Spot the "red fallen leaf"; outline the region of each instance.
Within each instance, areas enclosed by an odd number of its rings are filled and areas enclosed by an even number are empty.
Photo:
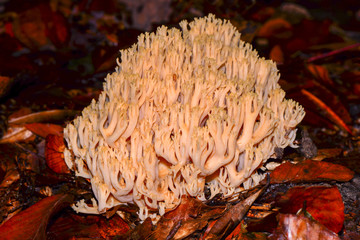
[[[300,51],[306,49],[310,44],[302,37],[296,37],[286,43],[285,48],[285,52],[290,55],[295,52],[298,51]]]
[[[35,134],[46,139],[47,135],[51,134],[59,136],[62,136],[63,128],[62,126],[54,124],[44,123],[32,123],[28,124],[25,124],[25,128],[29,130]]]
[[[347,109],[338,95],[337,95],[332,92],[322,84],[312,79],[306,81],[302,88],[305,89],[325,104],[323,105],[331,109],[333,113],[337,114],[340,119],[345,123],[350,123],[352,120],[350,115]],[[319,106],[315,104],[313,98],[304,95],[304,92],[293,89],[291,89],[293,92],[289,94],[289,98],[291,98],[300,103],[305,109],[307,113],[304,120],[311,124],[315,126],[323,127],[327,127],[333,129],[336,124],[334,120],[328,116],[330,114],[325,111],[328,109],[323,109]]]
[[[273,15],[275,13],[275,9],[272,7],[266,7],[262,8],[251,16],[251,18],[255,20],[256,21],[263,21],[267,19]]]
[[[269,55],[270,59],[271,59],[277,63],[280,64],[284,63],[284,54],[282,50],[281,49],[280,45],[275,45],[271,50]]]
[[[49,134],[46,138],[45,155],[46,163],[50,169],[57,173],[70,173],[70,171],[65,162],[63,154],[65,147],[63,136],[59,136],[51,134]]]
[[[46,26],[46,35],[54,45],[60,47],[66,43],[69,38],[69,32],[66,20],[63,15],[59,13],[54,11],[47,5],[41,5],[42,19]]]
[[[56,46],[62,46],[69,38],[69,33],[65,19],[60,13],[53,11],[49,5],[50,4],[39,4],[31,8],[21,12],[17,16],[12,24],[12,30],[15,37],[23,44],[27,47],[31,49],[36,50],[50,43],[50,41]]]
[[[73,200],[73,196],[68,194],[59,194],[43,199],[34,205],[21,212],[17,214],[0,226],[0,233],[1,239],[6,240],[41,239],[46,239],[46,229],[49,221],[51,217],[59,211],[68,206]]]
[[[31,49],[37,49],[48,44],[48,39],[45,33],[46,27],[44,23],[41,18],[41,10],[35,6],[34,8],[28,9],[18,14],[13,23],[12,29],[16,38],[23,44],[27,47]]]
[[[8,22],[4,24],[5,30],[5,34],[6,32],[9,36],[14,37],[14,35],[13,28],[11,23]]]
[[[239,224],[234,230],[234,231],[225,238],[225,240],[251,240],[255,239],[260,240],[264,240],[268,239],[266,233],[254,232],[249,233],[245,228],[243,224]]]
[[[8,94],[8,92],[10,89],[12,83],[12,79],[8,77],[4,76],[0,76],[0,97],[3,97]]]
[[[341,128],[346,131],[352,135],[353,135],[352,131],[342,119],[330,108],[320,99],[308,91],[304,89],[301,89],[301,93],[303,94],[312,101],[315,105],[316,106],[321,109],[328,118]]]
[[[344,205],[341,194],[336,186],[332,187],[316,186],[310,187],[294,187],[288,190],[285,195],[279,197],[276,201],[275,206],[280,207],[280,213],[290,213],[294,214],[303,208],[304,202],[306,202],[306,211],[310,213],[313,218],[321,223],[329,229],[337,233],[342,229],[344,221]]]
[[[309,64],[308,63],[307,68],[315,78],[319,80],[325,84],[332,86],[334,85],[334,82],[330,79],[328,70],[323,66],[319,65]]]
[[[284,34],[282,33],[287,32],[292,29],[292,28],[291,24],[284,19],[280,18],[274,18],[276,19],[271,19],[266,22],[259,30],[257,35],[260,37],[271,37],[275,35]]]
[[[317,222],[308,218],[304,216],[299,216],[291,214],[280,214],[279,219],[279,225],[276,231],[269,239],[283,239],[292,240],[303,239],[326,240],[340,240],[337,234],[336,234]]]
[[[47,235],[48,239],[57,240],[67,239],[71,239],[75,237],[80,238],[103,239],[107,239],[112,238],[118,235],[122,235],[129,231],[129,227],[127,223],[121,218],[117,215],[115,215],[109,219],[107,219],[103,216],[99,215],[93,216],[89,215],[85,216],[81,216],[70,213],[71,214],[64,214],[58,217],[48,228]]]
[[[354,175],[354,172],[343,166],[336,164],[325,162],[321,162],[310,160],[306,160],[295,164],[288,162],[282,164],[273,171],[270,175],[270,183],[273,184],[277,183],[296,182],[307,182],[334,181],[342,181],[346,182],[352,179]]]

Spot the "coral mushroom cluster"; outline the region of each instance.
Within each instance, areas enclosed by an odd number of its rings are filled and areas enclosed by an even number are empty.
[[[138,36],[138,42],[130,48],[121,51],[121,58],[115,72],[107,76],[103,91],[97,101],[93,100],[74,121],[65,128],[64,134],[67,144],[65,159],[68,166],[79,176],[90,179],[95,198],[92,208],[82,200],[74,207],[78,212],[101,213],[118,204],[135,203],[140,209],[138,213],[141,219],[152,216],[151,212],[158,212],[162,215],[167,210],[176,207],[179,203],[182,195],[188,195],[205,200],[204,188],[209,189],[213,198],[218,192],[227,196],[255,185],[262,179],[256,171],[268,159],[274,155],[274,148],[296,147],[293,143],[296,131],[295,127],[304,117],[304,110],[298,103],[284,98],[285,93],[278,84],[279,76],[275,63],[258,57],[258,53],[252,49],[251,45],[240,40],[240,34],[230,22],[217,19],[212,15],[189,22],[185,21],[180,22],[181,30],[163,26],[157,29],[156,33],[146,33]]]

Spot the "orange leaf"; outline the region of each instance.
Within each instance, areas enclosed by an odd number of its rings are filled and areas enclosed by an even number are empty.
[[[321,100],[314,95],[308,91],[304,89],[301,89],[301,93],[305,95],[310,100],[319,108],[321,109],[328,118],[338,126],[352,135],[353,135],[352,131],[351,130],[343,120],[330,108]]]
[[[276,168],[270,175],[270,184],[279,183],[292,182],[331,181],[333,180],[338,181],[348,181],[352,179],[354,175],[354,172],[343,166],[336,164],[325,162],[321,162],[310,160],[306,160],[295,165],[289,162],[285,163]]]
[[[286,194],[280,197],[276,202],[276,206],[281,208],[280,211],[282,213],[290,213],[294,214],[304,207],[304,202],[306,202],[306,211],[310,213],[313,218],[321,223],[329,229],[337,233],[342,229],[345,217],[344,212],[344,205],[341,194],[336,186],[332,187],[316,186],[310,187],[294,187],[288,190]]]
[[[69,173],[70,171],[66,164],[64,159],[63,152],[65,148],[65,144],[63,138],[63,136],[59,136],[50,134],[46,137],[45,155],[46,163],[50,169],[57,173]]]
[[[315,78],[323,82],[324,83],[329,85],[332,86],[334,85],[333,81],[330,79],[328,71],[324,66],[316,65],[312,64],[308,64],[307,67],[307,68]]]
[[[60,125],[45,123],[32,123],[28,124],[25,124],[26,129],[30,130],[30,131],[39,136],[45,138],[47,137],[47,135],[51,134],[59,136],[62,136],[63,127],[60,126]]]
[[[284,63],[284,54],[282,50],[281,49],[280,45],[275,45],[271,50],[269,55],[270,59],[271,59],[277,63],[279,64]]]
[[[51,216],[70,204],[73,200],[73,196],[66,194],[59,194],[43,199],[34,205],[21,212],[17,214],[0,226],[0,235],[2,240],[12,240],[35,239],[46,239],[46,231],[47,225]]]
[[[277,34],[283,33],[289,30],[291,30],[292,27],[290,23],[285,20],[281,18],[277,18],[275,19],[271,19],[264,24],[259,30],[257,35],[260,37],[270,37]]]

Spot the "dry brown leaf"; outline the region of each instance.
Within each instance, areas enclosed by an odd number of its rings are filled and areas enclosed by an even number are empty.
[[[10,118],[9,119],[8,123],[11,125],[17,125],[30,123],[43,122],[48,122],[64,120],[66,117],[70,117],[75,116],[78,112],[79,111],[71,110],[62,110],[56,109],[58,110],[51,110],[33,113],[27,114],[22,116]]]
[[[0,144],[9,143],[11,143],[23,141],[30,141],[34,140],[35,135],[30,131],[28,130],[23,126],[13,126],[8,128],[6,133],[4,134],[0,140]]]
[[[263,188],[259,190],[246,199],[240,202],[228,209],[226,211],[214,224],[211,228],[209,232],[204,238],[205,239],[216,239],[220,238],[228,231],[235,229],[247,212],[253,203],[265,189],[265,187],[263,187]]]
[[[224,211],[224,207],[220,206],[214,207],[207,206],[199,200],[191,197],[184,196],[179,206],[173,210],[168,212],[161,218],[154,228],[149,218],[145,220],[142,224],[138,226],[133,230],[122,236],[118,239],[152,239],[156,240],[165,239],[182,239],[194,233],[195,231],[202,230],[208,223],[212,219],[218,218]]]

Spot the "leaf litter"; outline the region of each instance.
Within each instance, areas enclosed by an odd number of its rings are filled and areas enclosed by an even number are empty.
[[[360,30],[355,27],[359,21],[351,3],[344,12],[344,5],[333,4],[336,11],[331,21],[325,17],[332,13],[326,1],[319,1],[311,8],[308,1],[266,4],[255,1],[251,4],[244,2],[237,3],[190,1],[173,1],[171,6],[173,13],[168,16],[166,24],[171,25],[182,19],[212,12],[221,17],[230,18],[233,24],[243,33],[242,38],[252,43],[261,55],[277,62],[281,75],[280,83],[287,92],[287,97],[295,99],[305,107],[307,114],[302,126],[308,131],[307,141],[299,139],[299,151],[288,152],[287,148],[274,162],[283,163],[270,174],[270,184],[261,196],[253,195],[256,189],[246,194],[240,194],[230,201],[219,196],[205,204],[191,198],[184,198],[181,205],[165,214],[155,226],[148,219],[141,223],[135,218],[136,206],[122,206],[109,212],[107,216],[85,216],[74,213],[69,207],[75,200],[85,198],[89,203],[92,196],[90,184],[69,174],[63,159],[62,127],[93,99],[98,96],[103,77],[113,68],[119,49],[129,46],[134,42],[141,30],[131,28],[131,15],[126,5],[119,4],[114,0],[99,4],[99,0],[74,2],[68,1],[39,2],[31,6],[18,4],[19,0],[6,2],[0,13],[3,22],[0,26],[0,40],[2,48],[0,60],[1,137],[0,144],[1,159],[0,166],[0,232],[10,239],[21,239],[25,236],[30,236],[34,239],[94,238],[103,239],[183,239],[187,238],[220,239],[281,239],[291,234],[293,239],[312,236],[322,239],[349,239],[359,237],[360,222],[359,203],[360,182],[358,161],[360,157],[360,94],[360,67],[358,61]],[[310,215],[295,215],[299,208]],[[20,226],[24,227],[24,232],[14,231]],[[163,23],[152,22],[154,27]],[[345,12],[351,15],[340,15]]]

